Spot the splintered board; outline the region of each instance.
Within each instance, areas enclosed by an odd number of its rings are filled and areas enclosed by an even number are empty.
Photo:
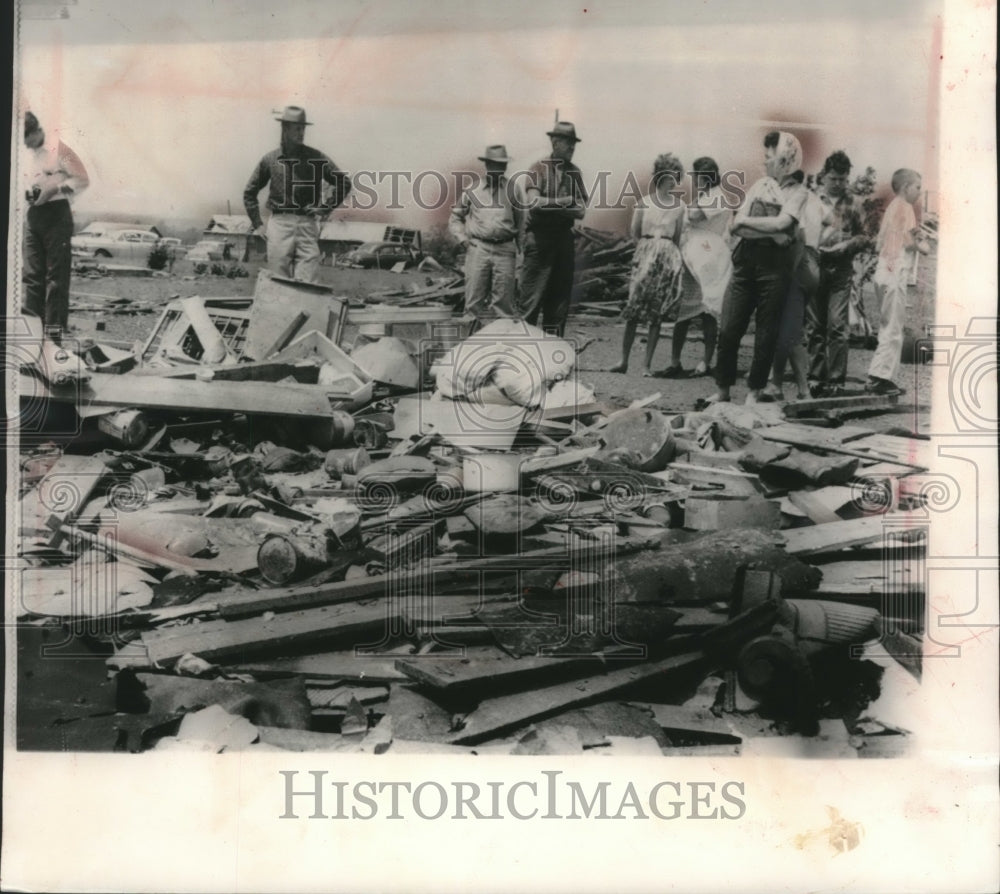
[[[466,717],[462,729],[452,734],[447,741],[453,744],[470,744],[479,742],[537,719],[621,692],[638,683],[694,667],[705,660],[703,653],[699,651],[674,656],[657,661],[613,671],[606,674],[568,682],[531,691],[485,700]]]
[[[307,318],[299,323],[297,332],[319,331],[336,344],[340,339],[347,311],[346,301],[333,295],[327,287],[274,276],[267,271],[261,270],[256,284],[244,351],[245,356],[251,360],[262,360],[275,350],[277,343],[302,313]]]
[[[812,450],[821,450],[842,455],[857,457],[872,462],[889,462],[913,469],[925,469],[925,455],[929,450],[929,444],[921,440],[874,434],[868,430],[845,426],[839,429],[821,429],[811,426],[794,423],[784,423],[759,430],[759,434],[766,440]]]
[[[87,383],[67,394],[66,399],[74,399],[82,406],[93,404],[105,407],[137,408],[194,412],[222,412],[329,418],[332,414],[326,388],[318,385],[291,385],[263,382],[195,381],[146,376],[117,375],[93,373]],[[59,391],[51,390],[52,399],[60,399]]]
[[[353,604],[330,606],[280,614],[268,618],[258,617],[237,621],[210,621],[196,624],[163,628],[145,633],[140,641],[149,666],[169,664],[190,652],[208,660],[263,653],[280,654],[289,647],[348,637],[367,637],[374,644],[393,621],[388,606],[382,603],[365,605]]]

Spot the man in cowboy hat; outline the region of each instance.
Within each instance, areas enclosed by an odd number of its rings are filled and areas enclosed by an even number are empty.
[[[352,183],[330,158],[320,151],[304,144],[305,127],[309,125],[304,108],[288,105],[277,119],[281,124],[281,146],[265,154],[252,173],[244,192],[244,204],[254,230],[263,226],[258,197],[260,190],[270,183],[267,207],[271,212],[266,231],[269,265],[275,273],[309,282],[316,282],[320,257],[318,242],[321,224],[330,212],[344,202]]]
[[[27,191],[28,208],[25,234],[23,283],[25,287],[23,307],[25,311],[39,317],[52,338],[58,341],[68,325],[73,219],[70,206],[72,199],[90,185],[87,171],[77,155],[59,139],[47,138],[36,116],[28,110],[24,116],[24,143],[30,154],[30,162],[27,171],[30,182]]]
[[[465,271],[466,280],[465,313],[482,322],[490,318],[515,316],[515,262],[524,209],[513,197],[505,173],[509,160],[504,145],[491,145],[479,159],[485,165],[485,176],[462,191],[458,202],[452,210],[449,222],[449,231],[466,250]]]
[[[552,155],[536,163],[526,174],[524,190],[524,199],[528,209],[523,247],[524,257],[520,282],[520,309],[527,323],[536,324],[541,316],[542,327],[563,336],[568,314],[573,281],[575,254],[573,227],[576,221],[583,218],[589,200],[580,171],[571,161],[579,139],[571,122],[558,122],[548,134],[552,147]]]

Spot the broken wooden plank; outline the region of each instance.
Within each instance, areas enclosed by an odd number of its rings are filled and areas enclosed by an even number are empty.
[[[239,621],[209,621],[199,624],[162,628],[144,633],[139,643],[144,650],[147,666],[162,666],[170,664],[189,652],[207,660],[269,651],[280,652],[287,647],[367,635],[375,642],[379,632],[386,629],[395,619],[389,606],[378,603],[371,605],[328,606]]]
[[[166,378],[94,373],[88,382],[80,387],[79,394],[51,392],[54,399],[78,400],[81,405],[168,410],[178,412],[223,412],[262,415],[297,416],[326,419],[332,416],[327,387],[314,385],[293,385],[264,382],[191,381]]]
[[[680,671],[691,669],[706,660],[701,650],[674,656],[665,659],[615,671],[603,675],[556,685],[537,690],[485,700],[471,713],[465,717],[462,728],[446,737],[446,741],[452,744],[471,744],[482,741],[540,718],[621,692],[636,684]]]
[[[300,325],[300,331],[314,330],[326,335],[330,322],[330,311],[344,306],[346,302],[342,299],[334,296],[329,287],[283,278],[262,269],[256,282],[243,355],[251,360],[264,360],[275,343],[277,334],[283,331],[303,312],[308,318]],[[336,332],[334,340],[339,340],[340,333]]]
[[[405,682],[411,678],[395,668],[395,658],[349,652],[319,652],[290,658],[249,661],[222,667],[225,672],[265,675],[271,674],[282,675],[291,673],[316,678],[360,682],[382,683]]]
[[[569,567],[573,562],[592,559],[612,553],[616,556],[623,556],[647,548],[644,541],[620,539],[610,546],[590,546],[573,550],[563,546],[527,551],[515,557],[504,554],[454,561],[454,557],[439,557],[444,561],[427,560],[418,570],[383,575],[316,586],[301,586],[262,593],[258,591],[240,591],[215,597],[220,615],[226,618],[237,618],[269,611],[288,611],[321,605],[330,605],[409,591],[412,587],[427,587],[427,593],[437,596],[470,584],[481,585],[480,571],[524,571],[534,568]]]
[[[651,713],[655,721],[667,734],[671,747],[690,747],[694,745],[720,744],[738,746],[742,741],[742,737],[733,731],[725,720],[716,717],[709,710],[685,707],[681,705],[670,705],[651,703],[642,703],[635,706]]]
[[[270,346],[263,351],[262,356],[269,356],[280,351],[287,346],[294,336],[298,333],[309,318],[309,315],[303,311],[293,318]]]
[[[505,690],[518,689],[542,681],[581,676],[607,667],[608,657],[600,654],[560,658],[535,657],[513,658],[494,649],[490,654],[471,657],[443,658],[436,655],[396,660],[395,667],[416,682],[429,686],[444,694],[465,693],[486,689]],[[616,667],[624,666],[623,659],[615,659],[612,649],[610,657]]]
[[[461,318],[456,316],[450,306],[428,305],[416,307],[409,307],[393,305],[375,305],[359,308],[350,307],[347,314],[347,323],[351,325],[384,324],[390,325],[421,324],[454,320],[457,324]]]
[[[792,505],[801,510],[813,523],[818,525],[842,520],[823,498],[818,491],[799,490],[790,492],[788,498]],[[840,505],[850,500],[850,489],[844,488],[835,488],[839,492],[848,491],[847,501],[841,500]],[[821,490],[828,491],[833,488],[824,488]]]
[[[839,414],[845,411],[855,412],[859,411],[868,412],[879,410],[887,410],[895,408],[898,404],[899,395],[884,395],[865,394],[852,396],[806,399],[787,402],[784,406],[784,412],[787,417],[792,418],[799,416],[812,416],[824,411],[832,411]]]
[[[869,450],[863,449],[863,440],[851,441],[852,446],[846,446],[839,438],[829,435],[828,430],[821,430],[792,423],[785,423],[758,430],[760,436],[769,441],[788,444],[813,450],[817,449],[842,455],[855,457],[872,461],[885,461],[899,464],[915,469],[925,470],[925,467],[919,464],[902,460],[896,456],[875,449]]]
[[[884,534],[899,537],[910,527],[916,532],[926,526],[926,519],[918,514],[892,513],[785,530],[779,533],[785,540],[787,552],[798,555],[807,555],[835,551],[869,543],[882,538]]]
[[[520,474],[524,476],[530,475],[574,465],[585,459],[594,455],[601,449],[598,445],[593,447],[571,450],[552,456],[547,456],[526,458],[520,465]]]

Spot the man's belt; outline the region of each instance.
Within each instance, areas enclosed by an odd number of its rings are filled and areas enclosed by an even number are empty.
[[[271,209],[271,214],[283,215],[306,216],[315,216],[318,212],[316,210],[304,209]]]
[[[492,245],[506,245],[514,242],[514,238],[511,237],[500,239],[489,238],[476,236],[471,236],[469,241],[476,241]]]

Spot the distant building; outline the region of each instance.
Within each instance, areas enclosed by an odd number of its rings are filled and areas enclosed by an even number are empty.
[[[362,221],[353,221],[334,219],[323,224],[319,237],[319,245],[324,261],[328,263],[337,255],[343,254],[365,243],[372,242],[399,242],[421,249],[421,232],[416,229],[401,228],[385,223]]]
[[[261,235],[251,235],[252,226],[249,217],[245,215],[225,215],[219,214],[212,217],[203,233],[205,240],[215,241],[224,244],[228,241],[231,245],[230,255],[233,260],[266,259],[266,241]]]
[[[421,248],[421,232],[416,229],[401,228],[385,223],[361,221],[349,221],[336,219],[325,222],[322,226],[319,238],[319,247],[325,263],[330,263],[336,255],[342,254],[368,242],[399,242]],[[224,243],[228,241],[232,244],[231,255],[233,260],[266,259],[266,240],[258,235],[251,235],[251,224],[249,216],[218,214],[212,217],[203,233],[204,239]]]

